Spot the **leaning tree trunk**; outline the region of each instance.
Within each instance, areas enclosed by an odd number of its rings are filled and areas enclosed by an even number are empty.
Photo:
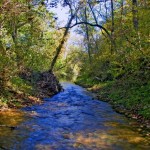
[[[56,53],[53,59],[52,60],[50,67],[50,71],[49,69],[50,73],[53,69],[55,65],[57,60],[62,48],[63,47],[66,40],[67,34],[68,36],[69,31],[73,18],[74,20],[74,15],[73,17],[72,15],[68,23],[66,29],[65,27],[65,31],[62,39],[59,45],[56,49]]]

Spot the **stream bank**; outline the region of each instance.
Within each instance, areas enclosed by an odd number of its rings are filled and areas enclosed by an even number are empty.
[[[124,93],[124,92],[121,88],[124,88],[117,85],[119,84],[103,83],[93,85],[82,83],[82,84],[77,82],[77,84],[78,84],[85,88],[89,91],[94,93],[95,97],[100,100],[108,103],[111,104],[112,108],[117,112],[124,115],[129,118],[136,120],[139,125],[142,129],[145,134],[147,134],[147,136],[150,136],[150,119],[148,118],[146,118],[142,115],[138,113],[138,109],[139,109],[143,106],[139,106],[142,104],[140,103],[136,106],[134,106],[134,103],[131,109],[126,107],[124,103],[122,102],[124,99],[124,95],[127,95],[127,93]],[[115,97],[110,97],[115,93],[115,94],[117,93],[117,99],[113,98]],[[116,89],[118,89],[119,93],[118,94]],[[119,102],[119,99],[122,99],[121,102]],[[149,105],[148,105],[144,107],[149,107]],[[119,95],[122,93],[122,96]],[[120,87],[120,91],[119,90]]]
[[[46,97],[50,97],[58,93],[62,90],[62,86],[61,85],[56,77],[53,72],[45,71],[47,72],[34,72],[30,70],[26,70],[20,74],[20,79],[25,82],[22,82],[23,85],[18,85],[17,84],[17,88],[15,88],[12,86],[8,87],[6,91],[6,93],[3,97],[4,101],[0,99],[0,111],[6,110],[11,108],[16,109],[32,105],[37,104],[39,104],[43,102],[43,98]],[[26,87],[24,88],[20,88],[23,86]],[[28,87],[30,87],[26,90],[25,88]]]
[[[91,150],[115,150],[123,149],[134,150],[132,149],[141,150],[149,150],[150,146],[150,140],[148,137],[144,137],[142,133],[140,133],[140,129],[134,120],[130,120],[122,115],[116,112],[112,109],[110,104],[98,100],[94,98],[92,93],[87,91],[83,88],[77,85],[70,83],[62,83],[64,90],[50,98],[45,98],[43,103],[39,105],[33,105],[29,107],[22,109],[22,113],[15,112],[11,112],[7,115],[0,115],[0,145],[2,149],[13,150],[44,150],[84,150],[82,149]],[[8,128],[7,125],[11,126],[11,125],[15,128]]]

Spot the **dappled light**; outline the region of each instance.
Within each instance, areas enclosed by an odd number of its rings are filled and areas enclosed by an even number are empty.
[[[11,109],[9,110],[0,112],[0,149],[2,148],[3,150],[3,147],[1,147],[4,143],[4,145],[6,144],[9,148],[9,144],[13,141],[12,140],[15,136],[13,132],[14,132],[14,131],[17,127],[18,126],[25,120],[26,120],[25,117],[25,113],[21,111],[17,110],[19,111]],[[9,136],[10,140],[6,140]]]
[[[150,39],[149,29],[150,17],[150,0],[0,0],[0,150],[150,150],[150,144],[150,49],[149,45]]]
[[[132,150],[134,146],[137,150],[143,149],[147,149],[150,145],[148,137],[144,137],[144,134],[140,133],[138,124],[135,124],[133,120],[129,120],[123,116],[115,112],[114,111],[109,104],[97,100],[93,100],[92,94],[79,86],[69,83],[63,83],[64,91],[56,95],[51,98],[45,98],[45,102],[39,105],[32,106],[25,108],[21,111],[10,111],[7,113],[0,113],[1,120],[0,125],[0,142],[2,147],[12,149],[19,150],[25,147],[29,150],[57,150],[66,149],[70,150],[83,149],[93,150],[104,149],[125,149]]]
[[[20,124],[24,119],[25,113],[21,111],[17,110],[9,109],[11,110],[6,110],[5,112],[5,110],[1,112],[0,113],[0,125],[1,125],[16,126]]]

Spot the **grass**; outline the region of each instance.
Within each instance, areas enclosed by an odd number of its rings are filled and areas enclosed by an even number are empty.
[[[132,85],[130,82],[131,81],[125,81],[121,83],[119,83],[117,82],[111,85],[107,85],[101,89],[103,90],[99,92],[100,96],[102,93],[104,97],[104,95],[103,93],[107,94],[107,98],[110,99],[113,104],[118,105],[124,106],[127,110],[130,110],[138,114],[143,116],[144,118],[149,119],[150,119],[150,100],[149,96],[150,90],[150,83],[146,84],[148,85],[143,85],[141,86],[137,84]],[[128,84],[123,83],[125,82],[128,82]]]
[[[81,79],[79,82],[79,84],[83,85],[90,87],[92,87],[88,89],[90,90],[97,93],[99,99],[110,102],[113,106],[115,106],[126,109],[129,113],[134,113],[143,117],[148,120],[150,119],[150,81],[146,83],[139,79],[132,77],[128,77],[130,78],[123,78],[119,80],[113,81],[104,82],[100,82],[96,84],[91,82],[86,83],[86,81],[82,81],[80,84]]]

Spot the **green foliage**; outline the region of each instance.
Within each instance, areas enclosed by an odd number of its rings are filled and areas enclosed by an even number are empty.
[[[32,89],[32,85],[27,81],[17,76],[15,78],[14,76],[11,80],[11,85],[14,89],[12,90],[19,92],[27,93],[31,93]]]
[[[132,1],[127,1],[127,5],[122,8],[118,8],[115,12],[114,17],[115,15],[114,21],[115,27],[114,31],[115,49],[111,52],[111,43],[108,38],[102,32],[92,33],[90,31],[90,37],[100,36],[95,40],[90,39],[90,45],[92,42],[92,48],[91,52],[92,60],[89,64],[88,57],[88,52],[85,50],[81,50],[84,49],[84,45],[79,48],[81,52],[74,55],[73,50],[69,55],[73,57],[72,63],[78,65],[79,69],[78,76],[76,82],[82,85],[91,86],[96,86],[100,89],[99,92],[101,98],[105,98],[110,100],[114,105],[120,105],[124,107],[129,110],[132,110],[150,120],[150,101],[149,97],[150,89],[150,82],[149,84],[150,76],[150,62],[149,39],[149,33],[150,29],[149,24],[150,20],[149,13],[149,9],[140,0],[139,2],[137,14],[138,16],[138,29],[134,29],[132,6]],[[109,18],[103,26],[107,29],[111,31],[111,18]],[[73,61],[78,58],[78,63]],[[66,68],[68,68],[72,65],[68,64]],[[83,45],[88,43],[84,41]],[[121,10],[123,12],[121,15]]]
[[[15,0],[12,1],[6,0],[4,1],[0,1],[0,97],[0,101],[8,103],[9,101],[13,101],[11,91],[18,93],[23,93],[30,94],[33,89],[33,85],[24,79],[21,78],[20,74],[28,74],[28,69],[31,72],[40,72],[48,70],[55,51],[63,32],[57,31],[52,27],[55,27],[55,21],[53,18],[54,14],[48,11],[45,5],[40,4],[42,3],[36,3],[39,4],[35,6],[29,1],[23,0],[19,1]]]
[[[126,109],[131,110],[138,113],[139,114],[143,115],[145,118],[150,119],[150,108],[149,99],[150,87],[150,83],[145,84],[147,85],[142,85],[142,80],[141,82],[139,78],[139,81],[138,81],[133,78],[132,80],[130,77],[130,79],[123,81],[118,81],[114,84],[110,86],[106,86],[105,89],[101,89],[108,92],[108,98],[111,99],[113,104],[118,105],[118,104],[124,106]],[[140,81],[140,83],[138,82]],[[100,93],[101,95],[101,92]]]

